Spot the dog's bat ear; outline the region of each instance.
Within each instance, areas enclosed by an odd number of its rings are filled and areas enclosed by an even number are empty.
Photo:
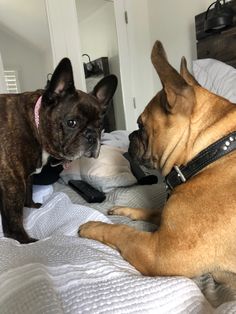
[[[183,58],[182,56],[181,60],[180,69],[180,73],[181,75],[188,84],[192,86],[197,85],[199,86],[199,84],[192,74],[189,71],[187,67],[187,62],[184,56]]]
[[[151,55],[151,59],[154,66],[157,72],[164,87],[166,86],[164,85],[170,85],[174,87],[172,88],[179,89],[180,89],[187,86],[186,82],[176,70],[169,64],[166,53],[162,44],[160,41],[156,41],[153,47]]]
[[[154,66],[158,74],[163,86],[164,90],[166,94],[168,105],[168,110],[174,113],[178,111],[189,112],[192,108],[191,104],[194,100],[194,93],[192,87],[185,80],[169,63],[167,58],[166,53],[161,42],[160,41],[156,41],[153,47],[151,55],[151,59]]]
[[[100,80],[94,88],[92,92],[92,93],[97,99],[101,106],[102,113],[106,113],[105,112],[108,106],[109,102],[112,98],[116,90],[118,81],[117,82],[117,77],[114,75],[109,75]]]
[[[70,60],[67,58],[63,58],[57,66],[53,73],[53,74],[50,81],[47,85],[45,91],[43,95],[43,99],[47,104],[47,102],[51,102],[56,98],[59,96],[63,96],[67,93],[74,93],[75,91],[72,66]]]
[[[164,59],[167,63],[167,56],[163,46],[161,42],[157,40],[154,44],[151,54],[151,59],[154,66],[155,67],[157,66],[158,68],[159,61],[160,59]]]

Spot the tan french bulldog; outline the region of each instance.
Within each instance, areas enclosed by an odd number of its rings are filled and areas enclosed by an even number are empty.
[[[100,222],[89,222],[81,226],[79,232],[80,236],[98,240],[118,250],[124,258],[143,274],[151,276],[166,275],[183,275],[191,278],[211,271],[216,280],[223,282],[229,281],[236,288],[235,280],[232,276],[236,271],[236,131],[236,105],[223,98],[212,93],[201,87],[187,70],[185,58],[182,59],[180,75],[168,62],[165,52],[161,43],[157,41],[153,47],[151,59],[163,85],[163,89],[152,99],[138,119],[139,130],[133,132],[130,136],[130,144],[129,151],[130,155],[137,158],[139,162],[154,168],[160,168],[172,190],[160,217],[159,212],[153,213],[145,209],[135,209],[124,207],[113,208],[109,213],[115,215],[124,215],[136,219],[160,221],[160,228],[152,233],[139,231],[126,225],[108,224]]]

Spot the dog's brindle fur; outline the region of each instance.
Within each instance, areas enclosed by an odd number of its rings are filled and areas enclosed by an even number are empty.
[[[2,218],[2,224],[4,235],[15,239],[23,243],[28,243],[34,241],[25,231],[23,225],[23,209],[24,205],[32,207],[36,205],[32,201],[31,175],[39,171],[47,161],[49,155],[63,162],[73,160],[83,155],[89,157],[97,157],[99,153],[102,121],[108,103],[115,91],[117,84],[117,78],[112,75],[105,78],[98,83],[90,95],[75,89],[71,64],[68,58],[64,58],[59,64],[53,74],[51,81],[45,90],[40,90],[18,94],[8,94],[0,95],[0,210]],[[39,113],[39,127],[36,126],[34,111],[35,105],[41,95],[42,101]]]
[[[119,250],[122,256],[143,274],[152,276],[163,275],[183,275],[191,278],[209,272],[218,280],[223,282],[233,277],[229,274],[236,273],[236,167],[236,150],[209,165],[188,181],[173,190],[163,209],[161,217],[144,209],[135,209],[124,207],[111,209],[110,214],[129,216],[134,219],[142,219],[147,220],[156,216],[156,221],[161,220],[160,228],[152,233],[138,231],[126,225],[108,224],[100,222],[89,222],[81,226],[79,232],[80,236],[98,240]],[[185,59],[182,60],[180,74],[168,63],[165,52],[161,43],[157,41],[154,45],[151,58],[154,66],[163,84],[163,90],[152,99],[138,119],[139,129],[131,134],[129,151],[132,157],[138,156],[139,161],[154,168],[160,168],[164,177],[168,174],[174,165],[184,165],[205,148],[222,137],[236,130],[236,105],[223,98],[213,94],[200,86],[187,70]]]

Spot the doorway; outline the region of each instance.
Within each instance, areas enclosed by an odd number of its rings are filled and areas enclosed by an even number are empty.
[[[85,76],[87,91],[89,92],[104,75],[113,74],[117,76],[118,80],[118,88],[113,98],[113,102],[110,107],[108,112],[110,128],[110,131],[116,129],[125,129],[125,122],[123,101],[122,94],[122,87],[120,75],[120,68],[117,36],[116,23],[114,9],[114,4],[112,0],[76,0],[80,39],[82,60],[85,68]]]

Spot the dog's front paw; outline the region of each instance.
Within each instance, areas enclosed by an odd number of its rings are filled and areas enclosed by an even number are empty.
[[[30,208],[36,208],[37,209],[41,207],[43,205],[40,203],[36,203],[32,201],[30,202],[25,202],[24,206]]]
[[[6,237],[12,238],[16,240],[22,244],[28,244],[33,243],[39,240],[31,237],[18,235],[12,234],[7,234]]]
[[[108,215],[121,215],[121,216],[125,215],[125,213],[126,207],[122,206],[116,206],[112,207],[112,208],[108,210]]]
[[[92,239],[99,240],[102,229],[104,225],[106,225],[105,223],[101,222],[93,221],[91,221],[84,224],[79,227],[78,233],[80,237]]]
[[[26,241],[27,242],[23,242],[26,244],[33,243],[38,241],[38,239],[33,238],[29,237]]]
[[[122,206],[116,206],[112,208],[108,211],[109,216],[110,215],[116,215],[128,217],[133,220],[137,220],[140,219],[140,212],[139,214],[140,209],[135,208],[131,208]]]
[[[31,205],[31,208],[36,208],[37,209],[41,207],[43,205],[40,203],[34,203],[34,201]]]

